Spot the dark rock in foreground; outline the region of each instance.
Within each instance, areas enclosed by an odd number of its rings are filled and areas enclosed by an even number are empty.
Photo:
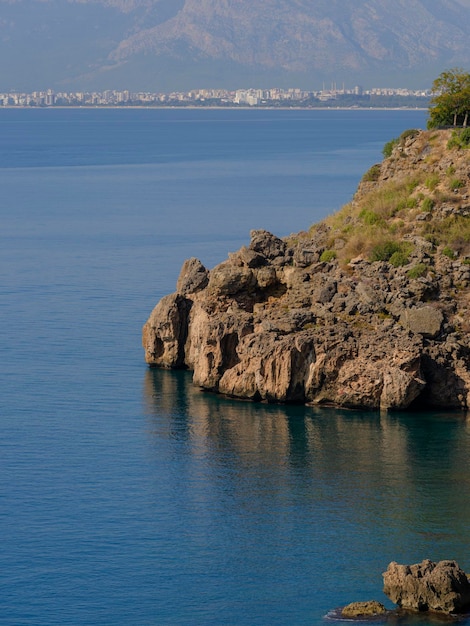
[[[437,611],[447,613],[459,613],[470,609],[470,583],[465,573],[455,561],[447,560],[436,563],[425,559],[422,563],[411,565],[401,565],[394,562],[390,563],[384,575],[384,593],[395,603],[404,608],[420,611]]]

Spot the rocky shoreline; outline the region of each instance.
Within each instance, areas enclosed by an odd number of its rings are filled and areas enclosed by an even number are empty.
[[[467,409],[470,403],[470,150],[451,146],[451,131],[413,131],[401,137],[389,157],[366,173],[351,204],[307,231],[282,239],[266,231],[252,231],[250,243],[209,271],[194,257],[183,264],[175,293],[160,300],[142,329],[145,359],[150,366],[192,369],[196,386],[232,397],[257,401],[323,404],[369,409],[405,409],[409,407],[439,407]]]

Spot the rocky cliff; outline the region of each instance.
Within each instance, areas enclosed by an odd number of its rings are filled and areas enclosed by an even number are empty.
[[[264,231],[252,231],[250,243],[209,271],[194,257],[184,263],[174,294],[164,297],[156,306],[142,331],[147,364],[168,368],[188,368],[194,371],[194,383],[204,389],[239,398],[277,402],[328,404],[359,408],[404,409],[413,405],[468,409],[470,397],[470,150],[450,131],[409,131],[393,144],[390,156],[366,172],[351,203],[307,231],[282,239]]]

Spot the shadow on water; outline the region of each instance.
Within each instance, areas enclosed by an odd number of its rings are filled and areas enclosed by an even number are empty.
[[[254,458],[261,464],[306,468],[313,465],[334,472],[341,469],[343,463],[354,460],[355,469],[378,463],[377,470],[384,474],[390,468],[399,469],[409,477],[419,479],[423,471],[430,472],[436,465],[442,477],[447,472],[459,472],[458,463],[463,462],[460,478],[467,481],[465,454],[470,443],[470,417],[459,412],[413,412],[385,413],[290,405],[275,405],[239,401],[204,392],[192,386],[191,372],[150,369],[145,373],[144,392],[147,411],[154,421],[156,435],[166,434],[177,440],[184,440],[193,447],[196,454],[207,448],[237,454],[241,462]],[[330,463],[333,457],[337,463]]]
[[[291,480],[310,478],[332,487],[344,489],[343,497],[352,492],[355,498],[366,497],[368,513],[384,506],[399,505],[406,511],[404,518],[425,541],[433,542],[445,540],[449,530],[448,515],[456,514],[460,520],[463,511],[470,515],[470,474],[467,469],[470,450],[470,421],[461,413],[436,412],[405,413],[380,413],[297,406],[271,405],[237,401],[202,392],[191,385],[191,373],[148,370],[145,376],[145,401],[152,420],[154,437],[169,437],[176,441],[183,442],[192,455],[205,455],[209,462],[224,465],[236,463],[238,467],[276,468]],[[419,507],[409,504],[423,504],[426,513],[433,504],[431,519],[441,520],[433,525]]]

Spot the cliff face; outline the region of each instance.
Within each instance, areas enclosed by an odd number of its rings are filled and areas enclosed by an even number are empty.
[[[415,132],[401,138],[389,158],[366,173],[352,203],[307,231],[282,240],[265,231],[252,231],[250,243],[209,272],[197,259],[188,259],[182,268],[175,293],[160,300],[142,331],[147,364],[167,368],[186,367],[194,371],[194,383],[205,389],[240,398],[276,402],[323,403],[348,407],[403,409],[412,405],[468,408],[470,401],[470,206],[469,193],[470,151],[447,147],[451,131]]]

